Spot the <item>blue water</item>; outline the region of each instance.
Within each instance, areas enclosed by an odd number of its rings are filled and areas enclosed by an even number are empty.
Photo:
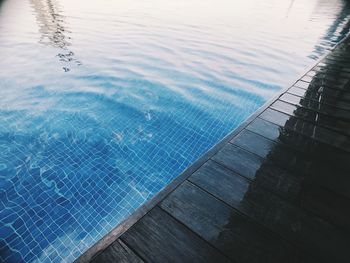
[[[343,38],[349,28],[349,7],[346,1],[336,0],[278,0],[179,0],[175,1],[153,0],[88,1],[84,0],[6,0],[0,2],[0,262],[71,262],[166,185],[282,88],[287,85],[318,58]]]

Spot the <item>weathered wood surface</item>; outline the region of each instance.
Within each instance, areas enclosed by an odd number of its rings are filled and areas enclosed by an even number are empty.
[[[209,244],[196,235],[189,229],[169,215],[160,208],[156,207],[148,214],[138,222],[120,238],[135,249],[140,255],[144,259],[149,262],[157,262],[161,263],[166,262],[186,262],[190,263],[201,262],[230,262],[225,256],[220,253]]]
[[[191,174],[135,224],[124,233],[111,245],[93,258],[92,262],[276,262],[349,262],[350,256],[350,78],[350,43],[348,38],[319,63],[250,122],[246,123],[245,128],[231,140],[227,142],[195,171]]]
[[[144,261],[137,256],[131,249],[120,240],[119,239],[115,241],[105,250],[105,251],[96,257],[94,258],[93,263],[107,263],[112,262],[129,263],[143,263]]]

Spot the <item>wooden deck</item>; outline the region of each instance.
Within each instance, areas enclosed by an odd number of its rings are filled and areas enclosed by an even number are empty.
[[[347,38],[290,88],[281,93],[279,97],[254,116],[201,159],[166,190],[162,192],[138,215],[142,218],[133,219],[108,238],[110,245],[103,249],[103,245],[96,246],[94,251],[82,256],[77,262],[150,262],[155,263],[182,262],[252,262],[350,262],[350,40]]]

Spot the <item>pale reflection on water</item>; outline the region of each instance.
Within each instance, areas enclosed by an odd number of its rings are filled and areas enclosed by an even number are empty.
[[[154,195],[206,151],[242,122],[261,105],[345,36],[349,29],[349,3],[341,0],[276,0],[183,0],[175,1],[153,0],[100,0],[9,0],[0,2],[0,189],[1,207],[0,211],[2,260],[10,261],[72,261],[144,202]]]
[[[66,62],[67,66],[64,66],[63,69],[66,72],[70,70],[68,66],[71,62],[76,62],[74,63],[81,66],[81,62],[77,60],[74,56],[74,52],[69,50],[71,36],[70,38],[69,34],[72,33],[67,30],[64,16],[62,10],[60,10],[59,3],[54,0],[30,0],[33,10],[35,11],[37,23],[39,27],[39,31],[41,35],[39,42],[46,45],[51,45],[58,48],[60,53],[57,54],[57,56],[61,62]]]

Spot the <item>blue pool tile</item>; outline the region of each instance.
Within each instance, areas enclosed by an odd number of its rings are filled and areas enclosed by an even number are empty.
[[[14,234],[14,230],[10,227],[5,225],[3,226],[1,226],[0,229],[0,237],[4,239],[8,238],[9,237]]]
[[[108,44],[98,52],[86,52],[97,48],[89,42],[71,41],[71,36],[85,32],[73,32],[72,28],[84,29],[80,14],[76,14],[69,1],[57,1],[49,8],[44,0],[30,5],[23,1],[23,8],[5,3],[1,6],[1,18],[7,14],[17,13],[19,7],[28,24],[19,31],[2,19],[0,48],[5,54],[12,54],[0,61],[0,197],[0,240],[7,240],[3,246],[15,261],[18,252],[12,252],[10,245],[14,245],[25,261],[54,262],[63,260],[72,261],[141,205],[151,198],[197,159],[249,116],[280,88],[285,85],[284,80],[291,78],[314,60],[306,58],[305,50],[313,50],[313,44],[299,52],[280,49],[274,54],[273,49],[248,56],[248,52],[242,52],[241,35],[232,43],[223,35],[219,46],[210,41],[203,50],[193,39],[217,39],[221,26],[208,34],[197,36],[187,28],[182,28],[190,38],[177,46],[172,31],[166,30],[166,23],[161,38],[174,48],[176,56],[172,57],[170,52],[163,56],[161,49],[145,43],[144,34],[138,31],[131,39],[127,39],[130,30],[124,30],[126,39],[136,45],[136,49],[117,46],[124,42],[112,38],[113,49]],[[61,74],[56,71],[56,67],[69,69],[71,64],[77,62],[74,55],[70,54],[70,48],[88,62]],[[312,25],[323,27],[311,36],[322,35],[330,30],[316,19]],[[328,49],[332,36],[319,40]],[[341,8],[339,4],[327,17],[335,17]],[[123,25],[132,29],[137,23],[124,21]],[[298,38],[296,43],[306,44],[316,42],[311,38],[304,42]],[[95,11],[97,16],[104,13],[102,6]],[[286,30],[285,34],[292,38],[296,32]],[[262,40],[278,37],[272,32]],[[82,26],[68,28],[78,20]],[[40,20],[48,16],[53,18],[53,22]],[[266,45],[256,46],[255,41],[251,49],[256,50]],[[245,41],[244,51],[252,41]],[[133,20],[141,16],[135,15],[127,18]],[[138,48],[136,40],[141,40],[142,45]],[[111,33],[102,30],[101,36]],[[137,53],[136,63],[131,59]],[[17,64],[25,58],[27,63]],[[89,19],[90,13],[83,13]],[[50,26],[42,28],[48,22]]]

